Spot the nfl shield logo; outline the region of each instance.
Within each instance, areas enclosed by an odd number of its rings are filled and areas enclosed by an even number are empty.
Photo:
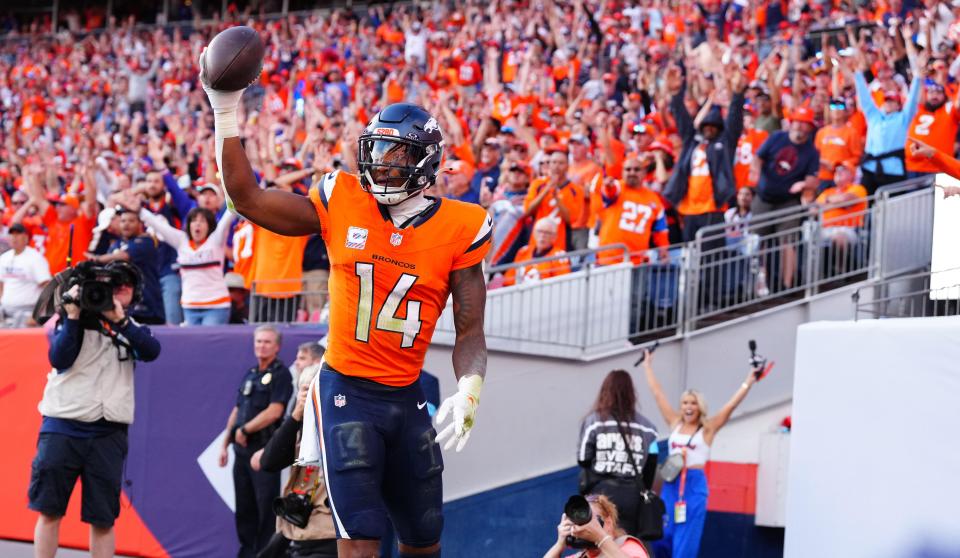
[[[402,240],[402,234],[396,232],[391,234],[390,243],[394,246],[398,246],[401,244]]]
[[[339,394],[334,397],[334,403],[335,407],[344,407],[346,404],[346,398],[343,394]]]

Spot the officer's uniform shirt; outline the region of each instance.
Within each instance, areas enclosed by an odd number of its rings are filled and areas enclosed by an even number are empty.
[[[286,404],[293,392],[292,377],[287,367],[278,359],[274,359],[263,372],[256,366],[250,367],[240,384],[237,397],[237,417],[235,429],[238,429],[254,418],[272,403]],[[273,424],[248,436],[247,451],[253,452],[265,446],[272,433],[282,421],[278,420]]]

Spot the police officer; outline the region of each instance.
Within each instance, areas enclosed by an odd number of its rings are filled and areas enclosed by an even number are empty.
[[[280,472],[253,471],[250,462],[251,455],[264,447],[283,417],[286,404],[292,394],[292,378],[288,369],[278,357],[281,344],[281,334],[274,326],[266,325],[256,328],[254,335],[254,352],[258,363],[246,372],[239,388],[236,405],[233,409],[227,423],[226,434],[220,456],[220,466],[225,467],[228,461],[228,446],[233,442],[235,456],[233,471],[235,494],[235,522],[240,545],[239,558],[252,558],[266,545],[274,531],[275,521],[272,505],[280,493]]]

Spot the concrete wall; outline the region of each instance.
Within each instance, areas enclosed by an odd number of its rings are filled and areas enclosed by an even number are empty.
[[[477,420],[469,445],[462,453],[446,453],[445,499],[449,501],[574,466],[580,422],[593,402],[605,374],[615,368],[630,370],[638,389],[641,411],[657,424],[663,438],[668,433],[646,385],[642,368],[632,368],[639,352],[635,350],[589,362],[585,362],[494,352],[489,355],[488,372]],[[769,377],[755,387],[715,443],[713,459],[743,463],[756,462],[759,434],[772,430],[790,410],[797,325],[810,321],[849,319],[853,318],[852,287],[827,293],[811,301],[795,303],[697,332],[684,339],[663,342],[655,354],[654,367],[662,386],[671,399],[678,402],[680,393],[689,386],[703,391],[711,410],[715,411],[736,391],[748,372],[748,339],[756,339],[759,353],[777,362]],[[439,375],[443,397],[455,391],[450,348],[434,344],[428,353],[425,368]]]

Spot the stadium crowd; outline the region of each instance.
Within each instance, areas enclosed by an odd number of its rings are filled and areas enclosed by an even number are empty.
[[[67,30],[51,36],[42,21],[19,25],[8,18],[0,45],[0,202],[2,206],[1,306],[7,326],[30,324],[29,310],[50,275],[84,259],[133,261],[145,273],[144,306],[137,318],[151,323],[208,324],[243,321],[252,287],[260,320],[323,321],[329,265],[322,239],[277,236],[227,212],[215,161],[211,108],[196,78],[199,53],[216,33],[231,24],[248,24],[260,31],[268,50],[260,80],[243,96],[242,138],[262,186],[305,194],[318,173],[355,168],[356,137],[379,108],[399,100],[421,104],[435,115],[446,138],[446,165],[431,194],[482,204],[494,218],[493,265],[616,243],[627,244],[634,264],[668,256],[666,246],[690,239],[704,226],[729,222],[728,240],[740,235],[752,215],[800,205],[848,204],[832,212],[825,225],[839,227],[833,240],[843,243],[862,222],[853,216],[880,186],[948,167],[957,150],[960,4],[934,0],[869,0],[853,2],[674,0],[457,0],[264,18],[233,10],[225,20],[144,29],[131,18],[119,22],[94,8],[66,20]],[[520,268],[494,284],[533,280],[569,272],[570,262],[547,261]],[[598,264],[620,261],[617,255],[599,252]],[[786,249],[781,264],[792,265]]]

